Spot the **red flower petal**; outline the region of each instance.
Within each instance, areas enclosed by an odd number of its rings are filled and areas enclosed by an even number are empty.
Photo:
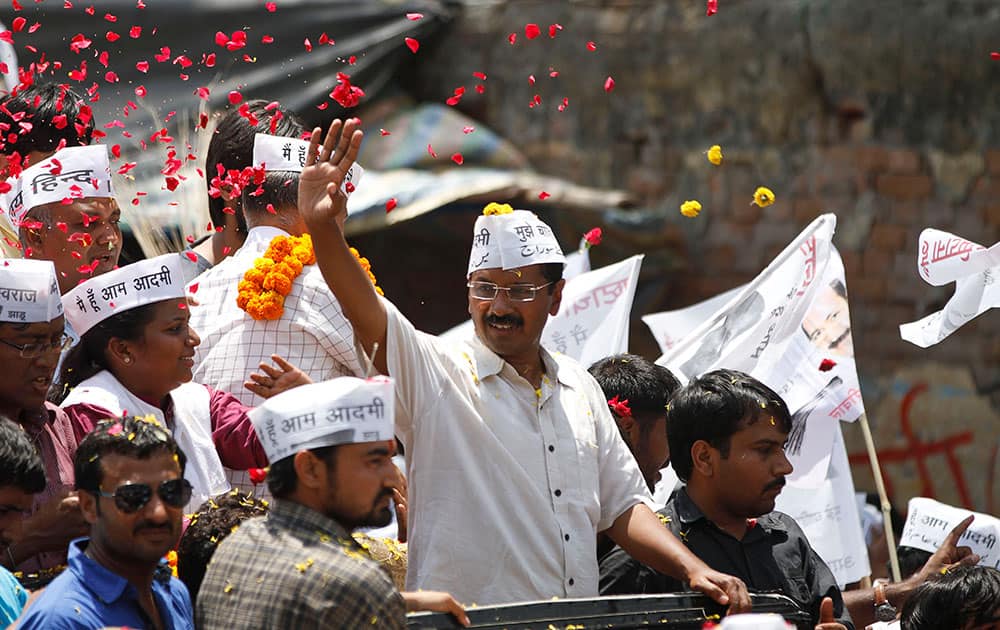
[[[407,13],[406,16],[407,19],[412,21],[416,21],[421,19],[425,16],[424,15],[420,13]]]
[[[597,46],[595,42],[591,41],[588,41],[586,45],[587,50],[592,52],[597,50]]]
[[[706,15],[711,16],[717,13],[718,9],[718,0],[707,0],[706,7]]]
[[[406,46],[410,49],[412,53],[417,53],[420,45],[418,40],[413,38],[407,37],[405,39]]]
[[[517,33],[510,33],[508,36],[508,41],[510,45],[514,45],[516,41],[517,37]]]
[[[550,197],[551,196],[549,193],[545,191],[541,191],[538,196],[539,200],[544,200]]]
[[[247,471],[251,482],[255,485],[259,484],[265,481],[267,473],[266,469],[260,468],[251,468]]]
[[[431,157],[436,158],[438,157],[436,153],[433,149],[431,144],[429,143],[427,146],[427,151],[430,156],[431,154]]]
[[[389,213],[397,207],[397,202],[396,198],[392,198],[385,203],[386,213]]]
[[[140,26],[134,26],[130,28],[129,34],[131,38],[136,39],[140,37],[142,29]]]
[[[539,36],[540,32],[539,24],[531,23],[526,24],[524,29],[525,35],[528,39],[533,39]]]
[[[613,90],[615,86],[615,82],[613,78],[609,76],[606,80],[604,84],[604,88],[605,92],[609,93]]]
[[[451,156],[451,160],[456,163],[456,164],[461,165],[464,163],[464,159],[461,153],[456,153]]]
[[[265,9],[269,12],[275,12],[277,7],[275,2],[267,2],[265,5]]]
[[[234,90],[229,92],[228,96],[228,100],[231,104],[235,105],[240,103],[243,99],[242,93]]]
[[[990,55],[993,60],[1000,60],[1000,52],[991,52]]]
[[[110,42],[114,42],[120,39],[120,35],[112,31],[108,31],[105,36],[106,40]]]
[[[563,29],[562,25],[557,23],[549,25],[548,29],[548,33],[550,38],[555,38],[557,32]]]
[[[12,22],[12,31],[16,33],[22,30],[26,24],[26,19],[23,17],[16,17]]]
[[[821,362],[819,366],[819,370],[825,372],[830,370],[836,366],[836,362],[828,358],[824,358]]]

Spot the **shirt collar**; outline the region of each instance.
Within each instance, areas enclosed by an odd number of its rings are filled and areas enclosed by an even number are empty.
[[[249,229],[246,239],[241,249],[246,248],[255,249],[262,244],[265,248],[276,236],[291,236],[288,232],[276,227],[270,226],[257,226]]]
[[[269,521],[303,529],[307,529],[329,535],[334,538],[352,540],[350,532],[338,522],[312,509],[294,501],[278,499],[274,499],[273,504],[268,514]]]
[[[685,485],[674,494],[674,504],[678,518],[682,524],[687,525],[702,520],[709,522],[705,515],[689,496]],[[774,532],[787,532],[787,528],[772,512],[755,519],[747,519],[761,528],[767,534]],[[748,529],[754,529],[753,525]]]
[[[488,348],[475,333],[471,343],[476,366],[476,374],[480,379],[499,374],[506,363],[504,359]],[[545,376],[571,389],[579,389],[579,382],[572,370],[566,369],[560,369],[559,360],[544,348],[540,346],[540,353],[545,371]]]
[[[73,572],[82,584],[94,593],[101,602],[106,605],[110,604],[121,598],[129,584],[126,579],[100,564],[85,554],[86,547],[89,542],[89,538],[79,538],[71,541],[68,551],[68,562],[69,570]]]

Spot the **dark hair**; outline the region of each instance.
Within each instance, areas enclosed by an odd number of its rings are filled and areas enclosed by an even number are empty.
[[[550,295],[554,290],[554,284],[563,278],[564,265],[561,263],[546,263],[542,265],[541,272],[545,280],[552,283],[548,288]]]
[[[97,324],[80,337],[80,341],[69,350],[62,364],[60,375],[60,381],[63,385],[64,392],[103,370],[109,369],[105,353],[111,339],[116,338],[133,341],[141,337],[144,329],[155,317],[155,309],[159,302],[154,302],[134,308],[120,311]]]
[[[248,224],[257,224],[259,216],[264,216],[274,213],[281,217],[282,210],[287,209],[297,210],[298,194],[298,173],[286,171],[267,172],[263,181],[259,186],[249,185],[244,188],[242,198],[244,217]]]
[[[305,125],[293,111],[279,107],[270,107],[268,101],[257,99],[246,102],[246,108],[231,111],[224,116],[215,129],[206,154],[205,175],[206,185],[210,190],[212,179],[218,175],[218,168],[220,164],[227,170],[241,170],[252,166],[254,138],[257,133],[289,137],[301,137]],[[220,227],[225,224],[225,199],[209,196],[209,213],[214,226]],[[247,227],[242,211],[238,208],[235,214],[239,230],[245,234]],[[257,120],[254,125],[250,118]]]
[[[100,490],[103,477],[101,458],[109,453],[137,459],[146,459],[157,453],[163,452],[175,454],[182,474],[186,465],[186,456],[176,443],[168,429],[158,421],[152,418],[126,417],[122,418],[102,420],[79,444],[74,460],[75,483],[78,490],[93,492]]]
[[[8,487],[13,486],[26,493],[33,494],[40,492],[46,488],[46,478],[44,464],[39,453],[32,442],[21,428],[13,422],[0,416],[0,487]]]
[[[242,523],[247,519],[266,515],[268,511],[268,504],[250,494],[242,494],[236,489],[228,493],[208,500],[200,506],[195,514],[191,515],[189,523],[179,542],[177,568],[179,577],[187,587],[192,599],[196,599],[208,565],[218,545]]]
[[[279,499],[286,498],[296,490],[298,479],[294,467],[294,456],[288,456],[276,462],[270,463],[266,478],[269,490],[274,497]],[[328,468],[334,467],[336,460],[337,446],[329,446],[312,449],[308,449],[317,457],[325,462]]]
[[[704,440],[721,452],[723,457],[728,457],[731,436],[743,428],[754,423],[762,416],[772,417],[784,433],[789,432],[792,426],[791,415],[786,404],[778,394],[755,378],[739,371],[723,369],[704,374],[679,390],[671,400],[667,409],[667,432],[672,465],[680,480],[688,482],[693,466],[691,448],[696,441]]]
[[[92,115],[81,118],[81,111],[89,108],[81,97],[66,84],[44,83],[17,88],[0,102],[0,154],[7,155],[18,153],[24,158],[30,151],[53,152],[64,141],[66,146],[83,146],[91,144],[94,127]],[[65,115],[66,124],[54,122],[55,117]],[[27,132],[19,125],[23,122],[32,124]]]
[[[902,545],[897,547],[897,556],[901,578],[905,580],[921,570],[933,553],[920,549]]]
[[[948,569],[943,575],[936,576],[920,585],[911,593],[902,610],[901,625],[908,630],[957,630],[997,622],[1000,609],[1000,570],[985,566],[959,566]]]
[[[619,354],[602,359],[590,366],[588,370],[601,387],[606,398],[610,399],[616,396],[622,401],[627,400],[633,414],[665,416],[666,406],[672,396],[681,386],[679,380],[666,368],[655,364],[640,356],[632,354]],[[641,422],[641,431],[647,431],[653,427],[653,423]]]

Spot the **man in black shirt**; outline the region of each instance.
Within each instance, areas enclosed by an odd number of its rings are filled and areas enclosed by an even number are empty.
[[[810,546],[802,530],[790,516],[774,511],[775,500],[793,469],[783,450],[792,423],[786,403],[771,389],[744,373],[719,369],[692,381],[675,395],[668,406],[667,431],[673,468],[686,486],[676,491],[659,515],[664,524],[713,569],[740,577],[751,590],[784,593],[810,614],[821,630],[854,629],[831,571]],[[601,561],[601,594],[658,593],[685,590],[680,583],[633,560],[618,548]],[[830,602],[820,624],[820,609],[824,599],[831,599],[834,622],[829,622]]]

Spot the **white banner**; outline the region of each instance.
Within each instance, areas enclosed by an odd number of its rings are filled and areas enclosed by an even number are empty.
[[[560,311],[555,317],[550,317],[542,334],[541,343],[546,349],[563,353],[575,359],[585,367],[605,357],[627,351],[628,343],[630,314],[643,255],[637,255],[617,263],[578,276],[564,286]]]
[[[949,532],[970,514],[976,517],[957,543],[961,546],[969,546],[973,552],[980,556],[980,564],[1000,569],[1000,519],[986,514],[978,513],[944,504],[929,498],[917,497],[910,500],[908,504],[907,517],[899,545],[912,547],[933,553],[941,546]]]
[[[918,274],[929,284],[939,286],[952,282],[956,283],[955,292],[943,309],[917,321],[900,325],[900,334],[903,339],[924,348],[937,344],[967,322],[989,309],[1000,305],[1000,242],[987,249],[978,244],[945,232],[929,228],[922,231],[919,240]]]
[[[659,345],[661,353],[666,354],[673,350],[676,344],[722,307],[729,303],[739,292],[745,289],[747,285],[743,285],[688,307],[676,310],[644,315],[641,319],[647,326]]]
[[[854,494],[854,485],[840,427],[834,424],[832,456],[827,475],[819,487],[810,489],[787,485],[776,499],[776,509],[793,517],[805,533],[812,547],[830,568],[841,588],[870,574],[870,565]]]
[[[843,263],[832,242],[837,217],[829,213],[814,220],[753,282],[687,309],[644,317],[657,340],[671,335],[672,348],[656,362],[666,366],[684,381],[722,367],[744,371],[764,382],[781,395],[793,414],[793,426],[786,451],[795,469],[788,484],[815,489],[826,479],[837,420],[854,421],[864,412],[854,358]],[[685,334],[693,324],[695,330]]]

